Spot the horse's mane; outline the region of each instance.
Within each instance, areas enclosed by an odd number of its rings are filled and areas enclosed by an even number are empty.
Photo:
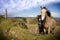
[[[50,11],[45,12],[47,13],[47,16],[51,17],[51,15]]]

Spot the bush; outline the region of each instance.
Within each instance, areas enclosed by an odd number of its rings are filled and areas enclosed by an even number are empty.
[[[0,17],[0,24],[2,20],[3,18],[4,20],[4,18],[1,14]]]

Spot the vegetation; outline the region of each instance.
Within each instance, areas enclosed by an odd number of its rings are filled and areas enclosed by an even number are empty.
[[[57,26],[56,26],[54,35],[50,34],[38,34],[37,31],[38,27],[36,18],[8,18],[4,20],[1,20],[0,27],[0,40],[59,40],[60,38],[60,25],[59,25],[60,23],[58,23]],[[2,19],[4,19],[3,17]],[[28,22],[29,22],[29,23],[28,24]]]
[[[0,16],[0,24],[1,22],[2,21],[4,17],[1,15]]]

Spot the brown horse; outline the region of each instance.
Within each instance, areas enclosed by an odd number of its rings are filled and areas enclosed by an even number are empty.
[[[52,33],[54,33],[54,30],[56,25],[56,21],[52,16],[51,18],[51,13],[48,11],[46,7],[43,7],[41,11],[42,13],[41,14],[42,18],[41,18],[43,22],[44,23],[42,23],[44,28],[42,29],[44,29],[44,33],[49,33],[47,34]]]
[[[44,26],[44,33],[48,32],[48,35],[50,33],[54,33],[54,30],[56,26],[56,20],[52,17],[47,16],[49,15],[44,16],[47,17],[45,19],[45,23],[43,24]]]

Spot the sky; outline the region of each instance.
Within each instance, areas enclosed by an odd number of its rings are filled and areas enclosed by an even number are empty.
[[[43,6],[41,7],[45,7],[52,13],[50,14],[54,17],[60,17],[60,0],[0,0],[0,15],[4,15],[5,13],[5,9],[7,9],[8,16],[11,17],[36,17],[36,16],[41,14],[41,8],[39,7]]]

